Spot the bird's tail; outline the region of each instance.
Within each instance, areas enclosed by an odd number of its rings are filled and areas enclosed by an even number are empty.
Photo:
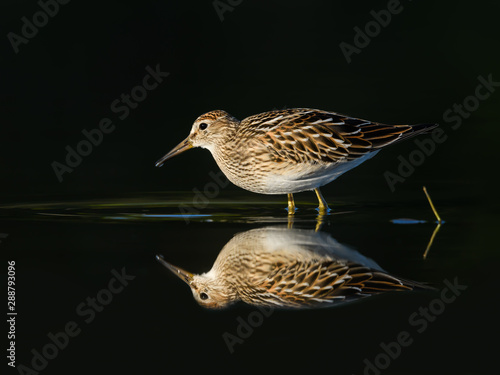
[[[369,131],[365,131],[365,139],[371,142],[374,150],[412,138],[418,135],[426,133],[437,127],[439,124],[424,123],[411,125],[387,125],[381,124],[366,126],[362,129]]]
[[[431,123],[420,123],[422,124],[418,124],[410,125],[410,126],[415,134],[415,132],[418,134],[423,132],[427,132],[439,126],[439,124]]]
[[[427,133],[439,126],[439,124],[427,123],[420,123],[422,124],[406,125],[406,126],[410,128],[410,130],[402,134],[401,139],[400,137],[397,141],[405,140],[413,137],[418,135]]]

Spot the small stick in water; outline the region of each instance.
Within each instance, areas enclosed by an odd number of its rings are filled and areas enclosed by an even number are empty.
[[[423,190],[436,217],[439,224],[443,223],[439,215],[436,210],[430,197],[425,186],[424,185]]]
[[[430,239],[426,249],[423,255],[423,259],[425,260],[431,247],[436,236],[441,226],[441,224],[439,221]]]
[[[426,259],[428,253],[439,230],[443,222],[436,210],[430,197],[425,186],[423,187],[424,193],[425,193],[431,207],[437,219],[437,225],[430,239],[426,249],[423,255],[423,259]]]

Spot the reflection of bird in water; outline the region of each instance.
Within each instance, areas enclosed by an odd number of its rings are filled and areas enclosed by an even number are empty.
[[[426,287],[419,283],[394,277],[385,272],[372,260],[341,244],[325,233],[275,227],[266,227],[237,234],[225,246],[219,254],[211,270],[206,273],[196,275],[168,263],[163,258],[157,257],[161,263],[182,279],[191,287],[194,297],[200,305],[210,308],[222,308],[240,300],[253,305],[284,307],[312,307],[329,306],[339,301],[346,301],[386,291],[402,291]]]

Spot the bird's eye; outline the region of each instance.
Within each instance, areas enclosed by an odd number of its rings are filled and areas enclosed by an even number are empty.
[[[208,295],[206,293],[202,292],[201,294],[200,292],[200,297],[203,301],[204,300],[208,299]]]
[[[208,124],[206,123],[202,123],[199,125],[199,129],[201,130],[205,130],[208,126]]]

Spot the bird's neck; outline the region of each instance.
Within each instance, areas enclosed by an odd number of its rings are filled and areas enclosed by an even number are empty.
[[[220,134],[212,144],[209,149],[211,152],[214,158],[220,166],[226,159],[228,154],[231,155],[233,150],[236,146],[238,141],[237,132],[239,121],[235,121],[228,124],[228,126]]]

